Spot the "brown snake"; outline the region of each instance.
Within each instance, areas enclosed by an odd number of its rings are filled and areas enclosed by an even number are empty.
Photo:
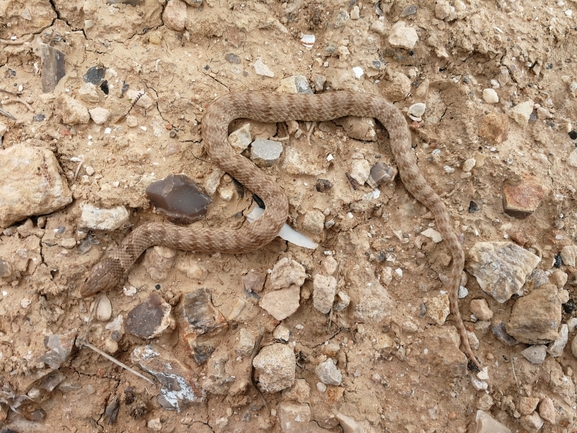
[[[203,120],[203,138],[206,150],[213,162],[262,199],[266,205],[266,210],[260,219],[237,230],[220,228],[183,227],[163,222],[153,222],[142,225],[133,230],[117,248],[111,249],[99,263],[95,265],[81,290],[82,296],[90,296],[100,291],[119,287],[123,282],[128,271],[141,254],[148,248],[155,245],[162,245],[179,250],[201,252],[243,253],[259,249],[276,237],[288,217],[288,202],[280,186],[267,176],[250,161],[233,150],[228,143],[228,126],[233,119],[244,118],[265,122],[283,122],[291,120],[310,121],[326,121],[346,116],[375,117],[387,130],[390,137],[390,145],[397,164],[400,176],[407,190],[433,213],[438,228],[452,255],[449,296],[451,312],[454,316],[465,354],[477,367],[481,367],[471,349],[458,306],[458,292],[464,265],[464,252],[451,223],[448,211],[441,199],[428,184],[420,172],[411,144],[411,137],[405,117],[394,105],[376,95],[346,91],[340,91],[314,95],[237,92],[224,95],[209,106]]]

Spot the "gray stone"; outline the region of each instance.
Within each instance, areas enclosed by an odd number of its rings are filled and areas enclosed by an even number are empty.
[[[319,311],[324,314],[329,313],[332,307],[336,293],[337,283],[335,277],[316,274],[313,280],[313,306]]]
[[[547,352],[547,347],[544,345],[535,345],[529,347],[525,349],[521,352],[522,356],[530,362],[534,364],[540,364],[544,362]]]
[[[515,338],[519,341],[528,344],[545,344],[557,340],[559,336],[558,330],[561,323],[561,318],[562,300],[558,290],[555,285],[549,283],[541,286],[525,296],[518,299],[513,307],[511,315],[507,323],[507,333]]]
[[[294,382],[296,365],[294,352],[289,346],[279,343],[275,343],[261,349],[257,356],[253,360],[253,365],[258,375],[258,383],[259,387],[263,392],[274,393],[290,387]]]
[[[19,145],[4,149],[0,149],[0,196],[0,228],[5,228],[29,216],[43,214],[49,214],[69,204],[72,200],[72,195],[65,180],[60,173],[60,167],[53,153],[47,149]]]
[[[102,230],[113,231],[123,226],[129,220],[129,214],[124,206],[118,206],[114,208],[104,209],[99,208],[89,203],[82,205],[82,212],[78,227],[94,230]]]
[[[332,358],[328,358],[326,361],[322,362],[316,367],[315,372],[323,384],[327,385],[331,385],[338,386],[342,383],[342,374],[336,366]]]
[[[283,150],[283,146],[281,142],[260,138],[256,138],[252,144],[251,149],[251,159],[258,165],[262,167],[269,167],[275,164],[278,160]]]
[[[476,277],[477,281],[483,290],[501,303],[505,302],[514,294],[521,295],[523,286],[527,277],[535,268],[540,261],[539,257],[511,242],[478,242],[468,252],[467,270]]]
[[[235,350],[238,354],[244,356],[248,356],[252,353],[256,340],[254,336],[244,328],[241,328],[238,337],[238,341],[236,345]]]
[[[285,78],[281,80],[281,83],[277,91],[284,93],[314,94],[306,77],[301,75],[293,75]]]

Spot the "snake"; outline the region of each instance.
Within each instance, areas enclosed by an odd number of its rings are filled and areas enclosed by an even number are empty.
[[[158,245],[184,251],[233,254],[246,253],[260,249],[275,238],[286,221],[289,210],[288,201],[281,187],[248,159],[233,150],[228,141],[228,127],[233,120],[241,118],[270,123],[293,121],[328,121],[347,116],[376,118],[389,133],[391,151],[395,159],[400,177],[407,191],[433,214],[438,229],[452,256],[448,292],[450,307],[460,338],[463,351],[469,360],[469,367],[480,369],[481,365],[473,353],[459,309],[458,294],[465,260],[463,247],[453,227],[448,209],[440,197],[427,182],[418,166],[407,121],[399,109],[385,98],[371,93],[344,90],[312,94],[289,94],[243,91],[232,92],[219,97],[207,107],[202,122],[202,137],[206,152],[212,162],[262,199],[266,208],[262,216],[251,224],[245,224],[239,229],[181,226],[166,222],[151,222],[138,226],[127,235],[118,246],[110,248],[92,269],[80,290],[81,297],[89,297],[99,292],[120,287],[124,282],[128,271],[143,252],[150,247]]]

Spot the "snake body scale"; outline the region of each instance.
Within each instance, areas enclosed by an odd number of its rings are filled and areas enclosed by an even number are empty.
[[[395,159],[401,179],[406,189],[434,215],[436,225],[452,256],[449,283],[450,310],[454,317],[464,352],[477,369],[481,367],[470,346],[458,305],[458,291],[464,264],[464,251],[452,226],[448,210],[442,200],[429,185],[419,170],[411,144],[411,137],[405,117],[395,106],[381,97],[372,94],[346,91],[329,92],[315,95],[258,93],[245,91],[229,93],[219,98],[207,108],[202,124],[202,134],[206,151],[213,162],[262,199],[266,205],[266,210],[260,219],[237,230],[223,228],[183,227],[163,222],[153,222],[141,225],[132,231],[119,246],[110,250],[92,269],[81,290],[81,295],[86,297],[102,291],[118,287],[123,283],[128,271],[141,254],[148,248],[155,245],[162,245],[179,250],[201,252],[244,253],[259,249],[274,239],[287,219],[289,207],[286,197],[279,185],[267,176],[250,161],[234,151],[228,143],[228,124],[238,118],[245,118],[263,122],[283,122],[291,120],[310,121],[326,121],[346,116],[375,117],[389,132],[391,149]]]

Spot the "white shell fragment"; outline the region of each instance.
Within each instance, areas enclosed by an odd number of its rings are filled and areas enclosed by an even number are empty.
[[[359,79],[360,78],[364,75],[364,72],[363,68],[359,67],[353,67],[352,69],[355,76],[355,78]]]
[[[312,49],[316,39],[315,35],[308,35],[306,34],[302,36],[300,41],[303,46],[308,49]]]
[[[426,109],[426,104],[422,103],[415,103],[410,106],[408,110],[408,116],[413,120],[418,122],[422,121],[422,117]]]
[[[312,241],[311,239],[295,230],[287,224],[283,226],[278,234],[279,237],[296,245],[304,248],[313,249],[317,248],[318,244]],[[247,220],[251,223],[257,220],[264,213],[264,209],[257,206],[247,215]]]

